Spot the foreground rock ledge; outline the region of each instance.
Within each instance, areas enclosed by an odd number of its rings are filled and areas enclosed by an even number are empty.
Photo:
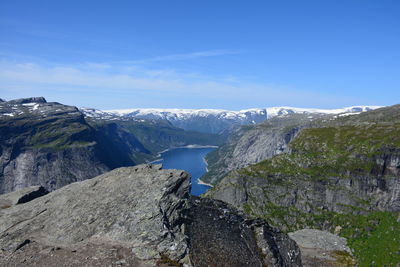
[[[300,253],[298,247],[288,236],[273,229],[264,222],[252,220],[223,202],[189,197],[190,177],[185,171],[171,170],[162,170],[160,165],[142,165],[134,167],[120,168],[86,181],[71,184],[46,195],[22,204],[0,209],[0,266],[163,266],[184,264],[196,266],[263,266],[301,266]]]

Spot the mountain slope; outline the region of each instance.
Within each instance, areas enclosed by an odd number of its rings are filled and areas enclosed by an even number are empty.
[[[344,116],[331,120],[320,121],[311,128],[301,130],[289,145],[287,152],[250,166],[230,173],[213,189],[206,194],[211,197],[228,202],[255,216],[263,218],[273,224],[288,230],[295,230],[315,227],[338,232],[349,240],[350,246],[355,252],[361,266],[378,265],[395,266],[400,260],[400,255],[396,252],[400,246],[400,224],[398,220],[400,212],[400,104],[352,116]]]
[[[208,164],[208,172],[200,179],[208,183],[216,184],[230,171],[242,168],[269,158],[284,152],[288,149],[288,145],[296,136],[301,129],[313,127],[317,127],[323,121],[332,121],[338,118],[356,115],[360,113],[358,108],[353,108],[346,111],[358,111],[337,114],[338,110],[324,110],[325,113],[295,113],[282,113],[271,118],[259,124],[243,126],[231,133],[226,142],[217,149],[206,156],[206,160]],[[317,112],[320,110],[307,110],[307,112]],[[365,108],[361,110],[369,110]]]
[[[243,126],[231,134],[226,142],[217,149],[213,151],[206,156],[206,160],[208,164],[208,172],[200,179],[208,183],[216,184],[228,173],[233,170],[239,169],[258,162],[284,152],[286,150],[289,143],[297,134],[302,128],[311,127],[314,120],[323,117],[332,118],[328,115],[313,114],[311,117],[309,114],[286,114],[269,119],[262,123],[254,125]]]

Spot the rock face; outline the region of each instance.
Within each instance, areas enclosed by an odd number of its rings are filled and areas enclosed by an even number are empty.
[[[175,170],[161,170],[161,165],[142,165],[134,167],[120,168],[86,181],[74,183],[31,201],[0,210],[0,265],[15,266],[22,264],[30,266],[56,266],[62,261],[67,266],[102,266],[106,263],[111,265],[148,266],[188,263],[197,266],[247,266],[260,266],[264,263],[268,263],[272,266],[301,266],[299,250],[295,243],[284,234],[268,226],[265,222],[258,220],[251,220],[235,209],[219,201],[189,197],[190,177],[186,172]]]
[[[188,217],[187,233],[190,241],[190,257],[194,266],[224,266],[228,267],[232,266],[261,266],[302,266],[300,258],[300,253],[298,248],[295,244],[287,235],[272,228],[262,220],[255,220],[250,218],[223,202],[195,197],[192,197]]]
[[[208,172],[200,179],[206,182],[216,184],[230,171],[236,170],[272,157],[286,151],[289,143],[293,140],[301,129],[312,126],[314,120],[324,117],[329,118],[330,116],[318,114],[293,114],[283,115],[266,121],[257,125],[241,127],[228,138],[227,142],[206,156],[206,160],[208,164]]]

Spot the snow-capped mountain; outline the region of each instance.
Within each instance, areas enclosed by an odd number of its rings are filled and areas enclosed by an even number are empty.
[[[215,109],[127,109],[107,110],[103,111],[94,109],[81,109],[88,117],[112,119],[117,117],[122,118],[133,118],[151,120],[167,120],[173,125],[184,129],[210,133],[220,133],[235,126],[242,125],[255,124],[274,117],[293,113],[310,114],[346,114],[357,113],[379,108],[379,106],[354,106],[338,109],[321,109],[305,108],[283,107],[258,108],[234,111]]]

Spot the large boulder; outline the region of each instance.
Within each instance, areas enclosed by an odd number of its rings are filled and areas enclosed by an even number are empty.
[[[228,267],[236,267],[247,266],[258,267],[269,266],[302,266],[299,248],[294,241],[290,239],[287,235],[271,227],[264,221],[251,218],[224,202],[205,198],[192,197],[186,230],[190,241],[190,259],[194,266],[205,267],[211,266]]]
[[[354,266],[356,265],[350,249],[347,245],[347,240],[329,232],[315,229],[302,229],[288,234],[297,244],[300,248],[302,260],[304,266],[329,266],[333,267],[338,266]]]

